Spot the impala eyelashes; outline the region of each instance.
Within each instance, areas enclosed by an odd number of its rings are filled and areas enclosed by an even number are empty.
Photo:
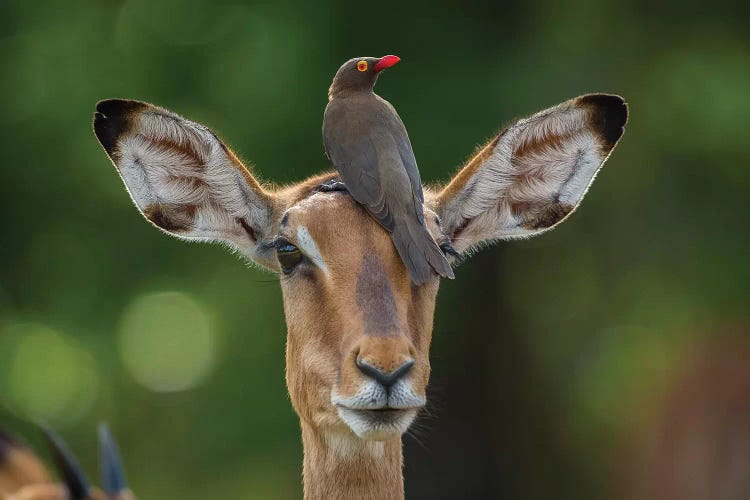
[[[284,274],[288,274],[292,272],[296,266],[302,261],[302,255],[300,251],[296,246],[285,240],[276,241],[276,255],[279,263]]]

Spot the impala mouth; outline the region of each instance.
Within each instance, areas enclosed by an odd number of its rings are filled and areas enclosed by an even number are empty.
[[[375,409],[356,409],[343,406],[337,406],[338,415],[357,436],[366,440],[380,441],[401,436],[409,427],[414,420],[418,412],[418,408],[410,408],[398,409],[387,407]]]
[[[386,408],[378,408],[380,409],[359,410],[355,410],[364,412],[374,418],[386,419],[399,414],[406,409]]]
[[[401,436],[409,427],[416,417],[420,409],[426,405],[426,396],[417,393],[408,381],[401,379],[391,386],[386,387],[372,380],[366,380],[361,384],[356,393],[350,396],[343,396],[334,388],[331,397],[331,403],[337,410],[339,418],[358,436],[363,439],[380,441]]]

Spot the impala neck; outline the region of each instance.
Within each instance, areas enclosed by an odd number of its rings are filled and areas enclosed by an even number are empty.
[[[324,434],[302,421],[302,434],[304,453],[303,475],[305,500],[347,500],[351,499],[396,500],[404,498],[402,465],[403,466],[402,444],[400,438],[382,442],[363,441],[351,434]]]

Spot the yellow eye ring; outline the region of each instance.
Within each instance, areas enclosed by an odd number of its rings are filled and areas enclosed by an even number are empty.
[[[362,60],[357,63],[357,67],[358,71],[363,72],[367,70],[368,69],[368,65],[367,61]]]

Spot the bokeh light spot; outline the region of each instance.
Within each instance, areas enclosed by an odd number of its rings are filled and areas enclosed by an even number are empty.
[[[0,362],[7,370],[0,383],[8,397],[7,402],[12,409],[30,419],[58,424],[68,424],[76,421],[85,415],[95,401],[99,388],[98,375],[95,360],[83,349],[64,335],[43,325],[35,324],[11,324],[3,331],[4,345],[9,347],[0,356]]]
[[[178,292],[159,292],[137,297],[127,308],[123,315],[119,338],[119,349],[123,362],[131,374],[140,384],[155,392],[169,392],[187,390],[197,385],[210,371],[214,364],[216,356],[216,343],[215,332],[204,309],[195,301],[186,295]]]

